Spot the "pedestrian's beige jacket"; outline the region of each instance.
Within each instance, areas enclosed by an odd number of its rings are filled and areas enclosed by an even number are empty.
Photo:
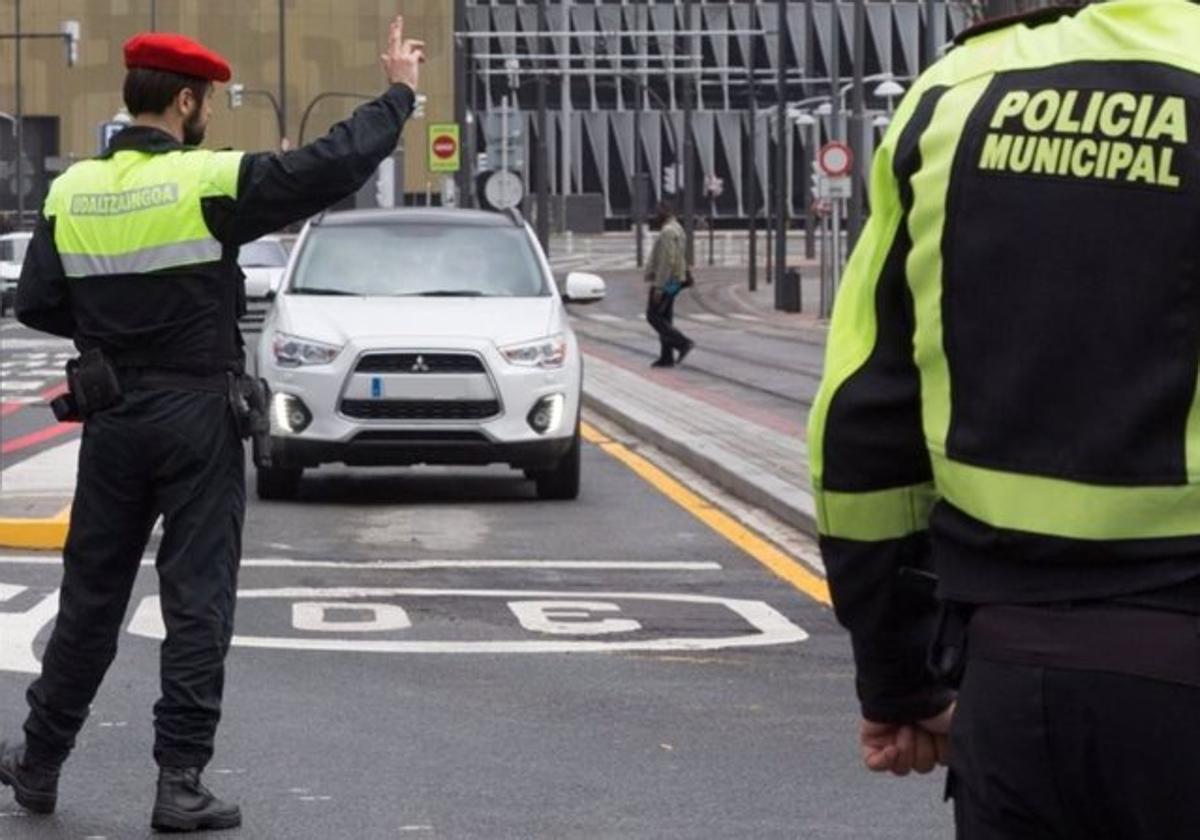
[[[645,273],[645,282],[653,284],[655,289],[663,290],[669,280],[674,279],[681,283],[685,280],[687,271],[686,250],[686,235],[678,219],[671,218],[665,223],[661,232],[652,249]]]

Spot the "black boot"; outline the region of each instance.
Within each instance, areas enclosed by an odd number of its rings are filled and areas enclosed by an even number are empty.
[[[26,760],[24,745],[12,745],[0,740],[0,784],[13,788],[16,802],[29,811],[40,814],[49,814],[54,812],[56,805],[59,768],[55,766],[37,764]]]
[[[152,815],[152,828],[164,832],[188,832],[236,828],[241,825],[241,814],[238,806],[218,799],[200,782],[201,769],[197,768],[176,768],[164,767],[160,769],[156,800]]]

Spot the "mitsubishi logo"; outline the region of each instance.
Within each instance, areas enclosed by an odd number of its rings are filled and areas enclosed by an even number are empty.
[[[411,372],[416,373],[426,373],[431,371],[431,369],[425,361],[423,355],[418,355],[414,363],[411,368]]]

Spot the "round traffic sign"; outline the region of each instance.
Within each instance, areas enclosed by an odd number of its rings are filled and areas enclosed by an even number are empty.
[[[489,177],[484,188],[487,201],[498,210],[504,210],[518,206],[524,198],[524,185],[520,177],[508,170],[499,170]]]
[[[434,138],[432,149],[435,156],[443,160],[447,160],[453,157],[457,153],[458,147],[458,142],[454,137],[448,134],[444,134]]]
[[[841,177],[850,174],[853,167],[853,153],[849,146],[839,141],[833,141],[823,146],[818,153],[818,165],[824,174],[831,177]]]

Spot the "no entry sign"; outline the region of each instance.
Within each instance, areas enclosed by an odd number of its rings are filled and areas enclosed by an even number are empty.
[[[853,154],[849,146],[842,142],[834,141],[823,146],[818,153],[818,164],[823,173],[830,177],[842,177],[850,174],[853,167]]]
[[[453,173],[459,171],[461,164],[460,130],[458,124],[434,124],[429,127],[429,171],[435,173]]]

